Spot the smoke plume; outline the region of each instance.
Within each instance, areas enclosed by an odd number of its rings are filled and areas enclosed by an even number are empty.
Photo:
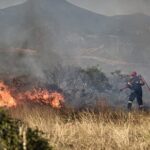
[[[115,0],[107,2],[103,0],[97,1],[99,0],[88,1],[90,0],[72,2],[79,6],[78,7],[70,3],[65,0],[29,0],[20,2],[16,0],[11,6],[9,1],[2,2],[0,13],[0,66],[0,74],[4,76],[17,76],[25,74],[42,80],[44,83],[55,84],[65,91],[70,103],[77,107],[83,102],[84,104],[94,102],[100,97],[107,97],[111,101],[112,97],[120,99],[121,101],[127,99],[127,94],[122,94],[118,95],[118,89],[123,85],[122,81],[117,78],[113,78],[108,76],[111,82],[114,87],[110,90],[102,91],[97,89],[96,85],[92,84],[87,76],[80,73],[81,68],[84,68],[99,64],[106,73],[117,70],[123,70],[123,72],[128,73],[134,70],[143,75],[148,81],[150,74],[148,70],[150,66],[150,41],[150,22],[149,1],[143,0]],[[120,81],[120,84],[115,84]]]

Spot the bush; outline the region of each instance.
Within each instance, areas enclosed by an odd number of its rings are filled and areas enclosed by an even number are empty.
[[[32,150],[30,149],[35,150],[39,150],[37,149],[42,150],[50,150],[53,148],[50,148],[48,142],[43,138],[42,137],[43,133],[37,130],[38,129],[34,130],[30,129],[32,128],[28,128],[27,133],[27,150]]]
[[[32,128],[26,128],[24,124],[20,121],[15,119],[10,118],[3,110],[0,110],[0,149],[17,150],[24,150],[22,149],[31,150],[48,150],[52,150],[52,149],[49,145],[47,141],[47,140],[42,137],[42,133],[40,131],[31,129]]]
[[[104,72],[101,71],[98,66],[94,66],[89,68],[88,68],[84,70],[82,68],[82,71],[84,74],[88,76],[88,80],[89,80],[92,87],[95,87],[98,91],[102,91],[100,92],[107,90],[105,89],[110,89],[111,87],[110,82],[109,84],[109,79],[107,77]]]

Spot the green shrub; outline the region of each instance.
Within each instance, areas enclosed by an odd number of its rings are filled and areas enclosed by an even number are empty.
[[[31,129],[32,128],[26,128],[24,124],[18,120],[10,118],[3,110],[0,110],[0,150],[21,150],[52,150],[52,149],[49,145],[47,141],[47,140],[42,137],[42,133],[40,131]]]
[[[27,150],[32,150],[30,149],[37,150],[50,150],[53,148],[50,148],[48,142],[42,137],[43,133],[36,129],[37,130],[31,130],[33,129],[29,128],[27,130]]]
[[[110,85],[108,77],[106,76],[104,72],[102,72],[101,68],[100,70],[98,66],[94,66],[86,69],[82,69],[82,74],[83,72],[86,76],[87,74],[88,80],[89,82],[90,80],[90,85],[94,87],[99,91],[103,91],[107,89],[110,89],[111,87],[111,85]]]

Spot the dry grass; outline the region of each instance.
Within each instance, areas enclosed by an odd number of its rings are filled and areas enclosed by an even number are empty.
[[[108,111],[108,110],[101,112],[88,111],[76,112],[71,111],[61,112],[56,111],[52,110],[47,107],[41,107],[37,106],[33,107],[23,106],[25,107],[19,108],[11,111],[12,116],[20,119],[26,122],[31,127],[36,127],[41,130],[45,132],[48,139],[51,145],[57,150],[146,150],[150,149],[150,113],[140,112],[131,112],[133,113],[122,112],[121,110],[115,111]]]

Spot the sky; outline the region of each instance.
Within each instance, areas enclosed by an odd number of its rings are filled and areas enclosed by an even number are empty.
[[[97,13],[109,16],[120,15],[125,15],[129,14],[142,13],[148,15],[150,15],[150,0],[66,0],[76,5],[89,10]]]
[[[0,9],[2,9],[13,6],[21,4],[25,2],[27,0],[0,0]]]

